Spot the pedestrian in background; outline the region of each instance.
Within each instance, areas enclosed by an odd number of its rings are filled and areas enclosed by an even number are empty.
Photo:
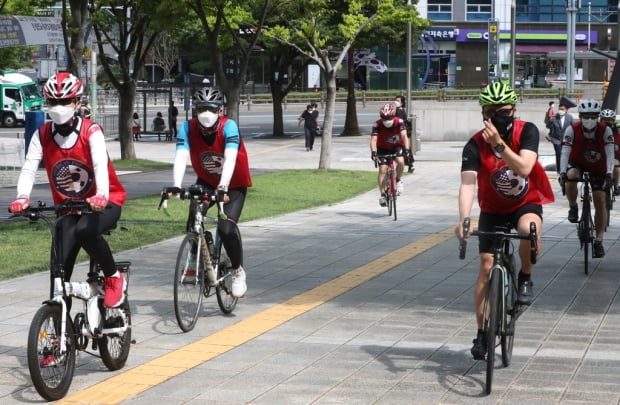
[[[298,126],[301,126],[302,120],[304,123],[305,145],[306,151],[312,151],[315,139],[316,134],[319,127],[318,117],[319,113],[315,109],[314,104],[308,104],[306,110],[304,110],[298,119]]]
[[[138,141],[141,136],[141,128],[139,120],[139,116],[137,112],[133,112],[132,123],[132,134],[133,136],[135,141]]]
[[[171,137],[177,138],[177,124],[178,110],[176,106],[174,105],[174,101],[170,99],[170,105],[168,111],[169,128]]]
[[[574,102],[563,96],[559,103],[558,111],[547,121],[546,125],[549,130],[549,134],[545,137],[547,141],[552,142],[554,149],[556,161],[556,172],[560,174],[560,159],[562,147],[562,142],[565,130],[572,125],[573,121],[572,115],[568,114],[568,109],[575,106]]]

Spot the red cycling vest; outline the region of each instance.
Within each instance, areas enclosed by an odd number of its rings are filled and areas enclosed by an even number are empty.
[[[219,119],[218,127],[213,145],[208,145],[201,134],[200,125],[197,118],[192,118],[189,122],[188,138],[190,147],[190,157],[193,168],[199,179],[215,189],[219,184],[222,172],[224,162],[225,140],[223,130],[228,118],[222,115]],[[229,185],[229,189],[248,187],[252,186],[251,176],[249,166],[248,158],[243,139],[239,136],[240,141],[237,156],[235,168]]]
[[[84,200],[95,195],[97,190],[89,141],[90,136],[101,127],[88,119],[82,118],[76,145],[69,149],[61,149],[52,138],[52,123],[48,122],[39,128],[39,133],[42,149],[44,162],[54,202],[58,204],[67,199],[76,200]],[[126,192],[116,173],[111,160],[108,157],[109,195],[108,200],[121,207],[126,199]]]
[[[606,129],[606,125],[598,122],[594,138],[591,142],[585,138],[581,122],[577,122],[572,125],[574,135],[571,152],[569,156],[569,162],[573,163],[585,171],[596,173],[606,173],[607,169],[604,133]]]
[[[511,170],[503,159],[497,157],[490,145],[484,141],[481,130],[473,136],[480,152],[480,167],[477,172],[478,192],[478,200],[481,211],[493,214],[510,214],[526,204],[534,204],[541,205],[554,202],[555,198],[548,178],[545,171],[537,160],[528,177],[524,178],[517,175]],[[509,147],[516,152],[520,150],[522,130],[525,122],[520,120],[514,120],[513,131]]]
[[[406,128],[403,122],[400,118],[395,116],[392,127],[388,128],[384,126],[382,120],[376,121],[377,131],[377,147],[381,149],[388,150],[393,150],[400,146],[404,146],[401,136],[401,130]]]

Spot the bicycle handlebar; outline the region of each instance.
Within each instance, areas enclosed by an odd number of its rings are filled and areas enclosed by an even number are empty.
[[[32,221],[46,218],[43,212],[54,212],[58,215],[75,214],[89,214],[93,212],[90,209],[90,204],[83,200],[71,200],[67,199],[61,203],[48,206],[44,201],[39,201],[34,205],[28,207],[18,214],[14,214],[10,217],[25,217]]]
[[[537,230],[535,222],[530,222],[530,230],[528,234],[512,233],[503,228],[500,227],[494,231],[482,231],[475,229],[472,233],[473,236],[490,236],[496,239],[511,239],[530,240],[530,260],[532,264],[536,264],[538,252],[537,239]],[[465,218],[463,222],[463,235],[466,236],[469,230],[470,222],[470,218]],[[459,256],[463,260],[465,257],[465,251],[464,246],[466,246],[466,241],[465,238],[461,241]]]
[[[163,208],[166,215],[171,215],[167,211],[167,201],[171,196],[171,194],[178,195],[181,200],[187,200],[187,199],[195,201],[199,203],[208,202],[216,202],[218,209],[218,218],[226,220],[228,216],[224,213],[223,204],[224,204],[223,197],[218,199],[218,192],[210,194],[209,191],[202,186],[195,183],[187,188],[171,187],[164,187],[161,194],[161,199],[157,209],[159,210]]]

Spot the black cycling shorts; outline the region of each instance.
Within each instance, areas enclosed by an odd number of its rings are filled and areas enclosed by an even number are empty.
[[[508,227],[511,229],[516,229],[519,220],[523,215],[531,213],[538,215],[542,221],[543,210],[542,205],[534,204],[526,204],[514,212],[507,214],[494,214],[486,212],[481,212],[480,214],[478,228],[481,231],[494,231],[496,226]],[[479,253],[494,253],[494,238],[491,236],[479,236]]]
[[[605,191],[603,187],[605,183],[606,173],[593,172],[589,172],[589,177],[592,191]],[[569,165],[568,169],[574,168],[580,171],[580,174],[583,174],[584,170],[579,166],[573,163],[574,162],[569,162]]]

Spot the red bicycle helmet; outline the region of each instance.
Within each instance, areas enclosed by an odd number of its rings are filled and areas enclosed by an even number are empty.
[[[58,72],[50,77],[47,81],[44,87],[44,94],[47,99],[71,99],[80,97],[83,93],[83,83],[75,76],[69,72]]]
[[[395,108],[393,104],[388,103],[388,104],[383,105],[380,110],[380,115],[382,119],[390,119],[394,118],[395,114]]]

